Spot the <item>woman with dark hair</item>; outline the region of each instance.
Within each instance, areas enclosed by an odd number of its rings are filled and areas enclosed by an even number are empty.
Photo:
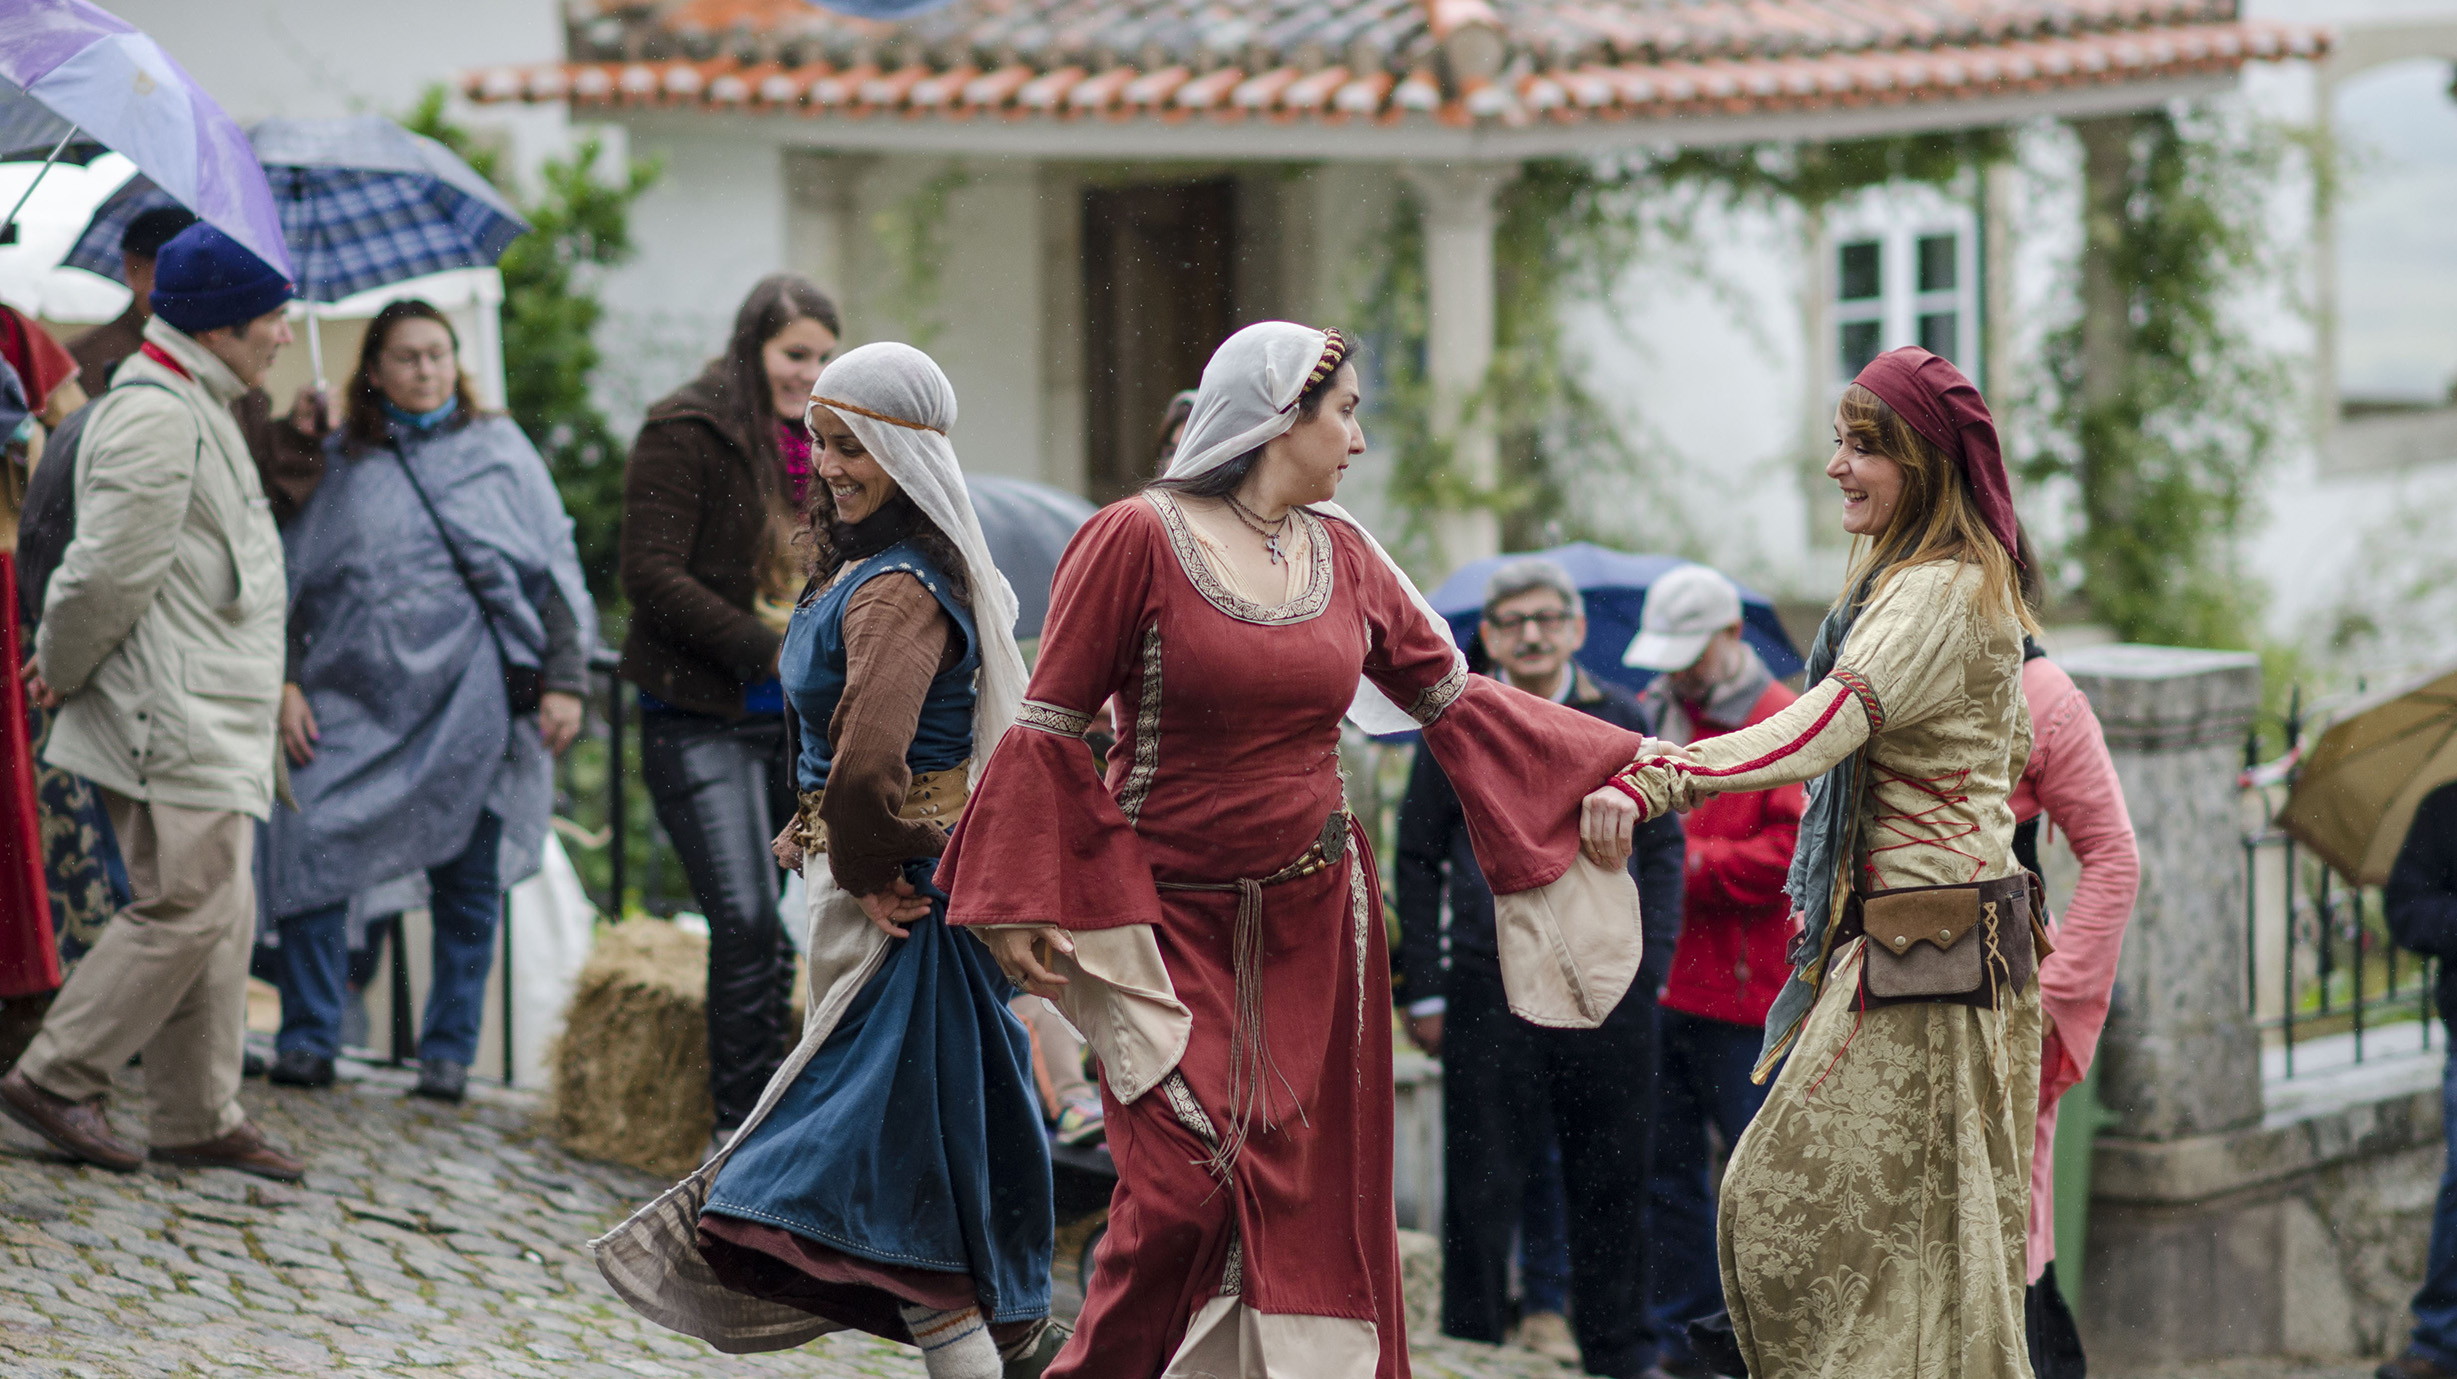
[[[1166,409],[1155,434],[1156,459],[1153,471],[1156,476],[1167,472],[1179,446],[1197,395],[1196,390],[1188,389],[1175,394]]]
[[[952,923],[975,926],[1011,980],[1060,1004],[1100,1057],[1108,1143],[1120,1177],[1077,1331],[1050,1373],[1144,1378],[1161,1373],[1406,1375],[1407,1356],[1393,1211],[1390,973],[1373,865],[1342,795],[1338,745],[1343,713],[1376,732],[1415,728],[1458,785],[1497,904],[1512,1006],[1548,1024],[1594,1028],[1634,978],[1640,941],[1628,830],[1581,851],[1581,795],[1643,745],[1639,735],[1469,673],[1442,623],[1366,531],[1330,500],[1363,442],[1358,374],[1338,333],[1268,321],[1232,335],[1209,362],[1168,476],[1089,520],[1062,560],[1028,698],[989,763],[938,870]],[[1089,716],[1114,695],[1125,720],[1104,782],[1080,739]]]
[[[1053,1232],[1050,1172],[1023,1027],[1006,1006],[1013,991],[981,945],[948,929],[931,871],[968,794],[978,742],[994,741],[1013,720],[1024,682],[1013,594],[993,564],[947,432],[957,418],[954,390],[933,360],[908,345],[879,343],[851,351],[821,374],[808,414],[826,497],[812,512],[813,578],[794,612],[781,661],[802,809],[777,843],[779,859],[804,872],[810,897],[810,1016],[801,1041],[732,1140],[703,1167],[601,1243],[600,1264],[619,1291],[648,1317],[734,1352],[782,1348],[846,1326],[919,1346],[932,1379],[1035,1376],[1063,1333],[1045,1326]]]
[[[2013,793],[2033,748],[2022,683],[2024,636],[2037,628],[2022,595],[2014,508],[1994,426],[1978,390],[1948,361],[1913,347],[1880,354],[1842,395],[1827,474],[1841,487],[1841,526],[1859,542],[1844,589],[1811,648],[1808,690],[1791,706],[1752,727],[1639,759],[1609,783],[1631,813],[1651,817],[1710,795],[1810,782],[1788,887],[1801,925],[1797,966],[1770,1010],[1757,1080],[1781,1066],[1766,1103],[1734,1148],[1722,1188],[1719,1239],[1725,1298],[1747,1372],[1762,1379],[1822,1375],[2029,1379],[2025,1295],[2031,1163],[2042,1051],[2038,882],[2015,858]]]
[[[283,535],[290,593],[288,672],[278,720],[297,809],[274,811],[263,848],[264,906],[279,922],[283,1017],[274,1072],[293,1085],[329,1085],[338,1049],[348,963],[346,920],[352,896],[421,871],[429,884],[435,970],[420,1040],[419,1094],[457,1102],[473,1059],[504,890],[538,869],[553,802],[553,760],[578,734],[596,623],[565,512],[542,458],[508,417],[478,412],[456,360],[457,342],[444,314],[421,300],[390,303],[371,322],[348,390],[349,423],[329,441],[325,476]]]
[[[814,382],[837,346],[841,323],[833,301],[802,277],[781,273],[758,282],[739,307],[726,351],[693,381],[649,409],[627,469],[619,573],[633,611],[618,673],[638,686],[643,714],[641,771],[661,825],[672,840],[710,930],[706,1003],[715,1139],[720,1142],[741,1125],[784,1053],[793,955],[777,910],[782,876],[767,844],[796,807],[776,662],[801,576],[791,542],[811,486],[810,445],[801,414]]]

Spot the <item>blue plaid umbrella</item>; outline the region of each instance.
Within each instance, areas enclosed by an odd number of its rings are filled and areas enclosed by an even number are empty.
[[[443,270],[492,265],[513,239],[531,228],[492,185],[444,146],[375,115],[332,119],[267,119],[248,132],[272,188],[299,295],[312,302],[331,302],[367,289]],[[130,221],[147,210],[180,202],[140,175],[104,201],[66,258],[65,263],[121,281],[119,242]]]

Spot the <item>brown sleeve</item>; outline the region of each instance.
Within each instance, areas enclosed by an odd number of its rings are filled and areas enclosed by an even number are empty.
[[[827,829],[830,866],[837,883],[849,893],[863,896],[891,888],[907,859],[939,856],[946,836],[935,824],[905,821],[898,816],[911,781],[906,759],[931,682],[955,640],[952,623],[933,596],[911,575],[893,572],[867,580],[850,598],[844,616],[848,683],[830,724],[831,766],[819,813]]]
[[[284,416],[274,414],[271,396],[262,388],[251,389],[232,402],[231,411],[243,435],[277,524],[287,525],[320,484],[325,468],[325,457],[320,441],[303,436]]]
[[[726,669],[747,686],[768,676],[783,639],[756,615],[732,603],[694,575],[690,565],[702,523],[702,508],[711,466],[731,460],[708,424],[687,417],[652,422],[639,432],[625,476],[624,514],[619,541],[619,577],[637,620],[655,629],[659,637]]]

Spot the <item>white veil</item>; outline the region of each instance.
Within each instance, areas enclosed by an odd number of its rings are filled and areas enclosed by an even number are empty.
[[[976,780],[992,750],[1013,722],[1028,680],[1014,632],[1019,606],[1010,585],[993,562],[948,433],[957,418],[957,400],[951,382],[929,355],[907,344],[884,342],[857,347],[828,364],[814,386],[809,407],[825,406],[842,419],[900,488],[955,546],[964,563],[980,651],[973,739],[972,775]]]
[[[1222,344],[1206,365],[1196,399],[1166,477],[1186,480],[1216,469],[1291,429],[1297,420],[1297,404],[1330,341],[1329,333],[1290,322],[1270,321],[1244,327]],[[1366,527],[1335,502],[1311,504],[1311,508],[1349,524],[1389,568],[1416,607],[1444,642],[1456,645],[1446,620],[1437,615],[1411,580]],[[1376,735],[1417,729],[1416,720],[1362,678],[1347,716],[1359,727]]]

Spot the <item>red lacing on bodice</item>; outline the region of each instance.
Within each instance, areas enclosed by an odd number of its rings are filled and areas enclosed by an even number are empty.
[[[1957,841],[1976,836],[1980,830],[1976,821],[1957,824],[1942,816],[1971,800],[1965,791],[1971,771],[1968,767],[1925,778],[1899,774],[1870,761],[1873,800],[1880,799],[1876,788],[1889,784],[1904,786],[1937,802],[1926,808],[1908,812],[1879,812],[1874,816],[1878,828],[1902,841],[1869,848],[1865,865],[1870,889],[1879,889],[1875,858],[1882,853],[1914,847],[1932,847],[1969,860],[1973,866],[1965,882],[1976,881],[1986,864],[1983,858],[1951,845]],[[1917,832],[1913,829],[1951,829],[1944,832]]]

